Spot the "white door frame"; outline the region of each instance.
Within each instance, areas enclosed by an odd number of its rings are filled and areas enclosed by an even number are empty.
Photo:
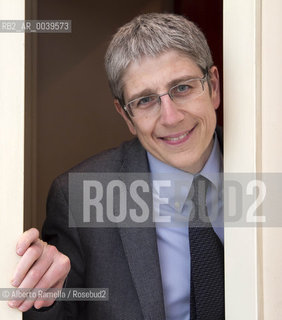
[[[0,56],[0,148],[0,166],[1,170],[0,179],[0,241],[1,245],[0,284],[0,288],[6,288],[11,287],[10,280],[14,269],[19,259],[15,252],[15,248],[16,240],[23,231],[24,172],[24,80],[25,74],[24,70],[25,62],[25,40],[24,33],[0,33],[0,41],[1,45]],[[15,19],[20,20],[24,20],[25,14],[25,0],[16,0],[10,1],[0,0],[0,20],[6,20]],[[18,320],[22,318],[21,313],[8,307],[7,302],[0,301],[0,319]]]
[[[282,128],[281,124],[282,114],[281,92],[282,50],[282,2],[278,0],[224,0],[224,149],[224,172],[243,173],[282,172]],[[249,320],[278,320],[282,318],[282,260],[281,256],[282,244],[282,235],[281,228],[270,228],[265,226],[261,229],[255,227],[225,228],[225,251],[226,315],[228,320],[244,319]],[[258,213],[268,217],[276,213],[272,208],[266,212],[262,206]]]

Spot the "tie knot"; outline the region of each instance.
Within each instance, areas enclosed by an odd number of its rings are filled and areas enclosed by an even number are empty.
[[[209,182],[205,177],[201,175],[198,175],[194,177],[191,188],[192,196],[191,200],[193,201],[195,205],[202,207],[205,207],[206,205],[206,198],[207,190]]]
[[[190,222],[190,226],[193,227],[210,227],[210,221],[208,217],[208,214],[206,206],[206,198],[207,190],[209,182],[206,178],[201,175],[199,175],[194,177],[190,193],[191,194],[192,208],[189,220]]]

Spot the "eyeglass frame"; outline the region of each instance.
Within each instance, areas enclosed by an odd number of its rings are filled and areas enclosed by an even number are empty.
[[[141,99],[153,96],[157,96],[158,98],[157,102],[158,100],[159,107],[161,104],[161,97],[168,95],[173,102],[173,95],[172,97],[171,92],[172,90],[180,85],[181,85],[188,82],[198,80],[200,81],[204,92],[204,84],[207,80],[208,83],[209,72],[207,68],[202,78],[192,78],[185,81],[182,81],[177,84],[169,89],[168,92],[161,94],[153,94],[136,98],[130,101],[126,104],[122,104],[122,107],[127,114],[131,117],[133,118],[134,117],[133,113],[127,106],[133,102]]]

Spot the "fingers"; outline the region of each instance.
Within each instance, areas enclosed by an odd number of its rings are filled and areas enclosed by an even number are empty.
[[[39,309],[43,307],[48,307],[52,305],[54,303],[55,299],[49,300],[51,299],[45,300],[43,300],[37,299],[34,304],[34,307],[37,309]],[[53,286],[53,288],[57,288],[61,289],[63,287],[64,281],[65,280],[62,280],[58,282]]]
[[[61,288],[66,277],[70,270],[70,259],[62,253],[58,252],[56,259],[55,259],[50,267],[44,275],[36,285],[37,288],[53,288],[51,287]],[[55,285],[60,283],[62,285],[58,286],[57,285]]]
[[[16,251],[18,255],[22,256],[32,243],[39,239],[39,232],[37,229],[33,228],[31,228],[23,233],[19,239],[16,246]]]
[[[47,244],[40,246],[41,241],[39,240],[28,248],[22,258],[17,267],[16,276],[12,283],[20,289],[24,288],[29,289],[34,288],[54,261],[54,256],[58,252],[56,248],[52,246],[48,246]],[[23,300],[15,300],[9,304],[15,308],[17,308],[22,304]]]
[[[52,305],[55,299],[47,300],[36,300],[37,292],[32,291],[33,288],[47,290],[51,288],[56,288],[61,289],[65,279],[70,270],[70,261],[68,257],[58,251],[56,247],[48,244],[39,239],[39,230],[32,228],[22,234],[17,244],[16,249],[18,255],[22,256],[16,268],[11,283],[20,289],[27,289],[36,294],[28,295],[29,299],[15,300],[8,303],[12,308],[17,308],[21,311],[26,311],[34,305],[38,308]],[[31,296],[35,297],[32,301],[30,298]]]
[[[70,261],[68,257],[58,252],[58,256],[54,260],[51,266],[46,272],[43,277],[40,277],[40,281],[36,284],[35,289],[46,289],[47,292],[49,288],[54,288],[61,289],[63,285],[65,279],[70,269]],[[27,299],[24,301],[15,301],[14,307],[18,308],[20,311],[24,312],[30,309],[33,305],[37,308],[46,307],[52,305],[56,299],[43,300],[39,298],[36,300]],[[27,285],[31,288],[30,284],[33,280],[29,279],[19,286],[26,289]],[[57,250],[54,246],[53,248]],[[59,279],[59,281],[56,280]]]
[[[27,249],[20,262],[15,273],[16,274],[15,279],[19,285],[19,289],[24,288],[31,288],[45,289],[47,290],[55,287],[61,289],[65,279],[70,270],[70,261],[68,257],[61,253],[53,245],[49,245],[40,240],[38,240]],[[22,312],[26,311],[34,305],[36,298],[33,300],[30,299],[10,301],[9,305],[14,308],[18,308]],[[52,305],[55,299],[51,300],[37,301],[36,306],[38,308]]]
[[[57,252],[58,253],[57,249],[53,246],[47,246],[47,244],[42,253],[35,263],[32,266],[26,274],[23,279],[20,283],[19,288],[34,288],[36,285],[44,275],[51,265],[56,257]],[[28,249],[26,253],[28,253]]]
[[[13,275],[11,282],[13,286],[18,287],[22,282],[28,271],[34,263],[34,262],[40,258],[43,252],[45,244],[40,240],[36,240],[25,252],[17,266]]]
[[[45,289],[54,288],[61,289],[63,286],[65,280],[69,272],[71,267],[70,263],[70,259],[66,256],[60,253],[59,252],[59,257],[53,263],[37,285],[36,284],[36,288],[41,288]],[[55,299],[49,300],[43,300],[37,299],[35,303],[34,302],[34,307],[38,309],[42,307],[46,307],[51,305],[54,303]],[[54,279],[59,279],[58,281]]]

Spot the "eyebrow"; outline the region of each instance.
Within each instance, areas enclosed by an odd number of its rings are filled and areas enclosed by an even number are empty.
[[[193,79],[197,79],[202,78],[202,76],[192,75],[194,76],[188,75],[186,75],[179,78],[175,79],[174,79],[168,82],[166,86],[168,88],[167,90],[176,85],[181,83],[181,82]],[[136,99],[154,94],[158,94],[153,90],[148,88],[145,88],[145,89],[132,95],[128,100],[128,102],[129,102]]]

